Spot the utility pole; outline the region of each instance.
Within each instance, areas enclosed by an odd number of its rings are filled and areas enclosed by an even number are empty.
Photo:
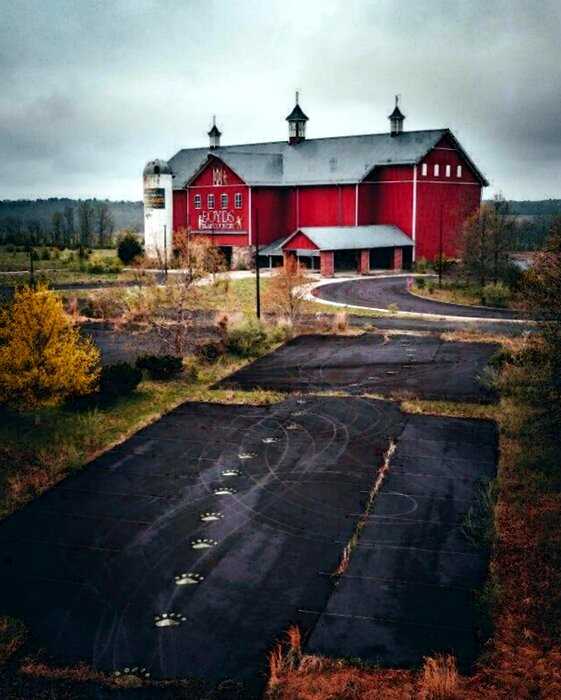
[[[439,267],[438,278],[439,288],[443,287],[442,286],[442,278],[443,256],[443,204],[441,201],[440,210],[440,214],[439,237]]]
[[[255,227],[256,265],[256,314],[258,320],[261,316],[260,291],[260,275],[259,252],[259,211],[256,207]]]
[[[168,272],[168,266],[167,245],[167,227],[168,226],[164,225],[164,278],[167,282]]]

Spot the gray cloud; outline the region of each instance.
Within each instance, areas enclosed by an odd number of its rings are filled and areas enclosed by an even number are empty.
[[[561,31],[561,7],[556,0],[535,3],[522,0],[476,0],[452,3],[446,0],[395,2],[288,0],[191,1],[123,0],[20,0],[3,10],[0,39],[0,198],[62,195],[140,198],[142,163],[152,157],[170,157],[179,147],[204,145],[211,114],[216,113],[227,143],[285,138],[285,116],[292,106],[294,88],[301,88],[303,108],[310,115],[309,136],[385,131],[395,92],[401,94],[407,129],[451,127],[492,182],[489,192],[500,190],[512,198],[561,196],[561,140],[559,136],[559,106],[561,102],[561,65],[557,48]]]

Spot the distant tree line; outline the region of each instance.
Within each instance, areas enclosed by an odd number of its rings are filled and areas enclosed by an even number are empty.
[[[533,251],[543,249],[552,223],[555,218],[561,216],[561,199],[548,199],[544,200],[506,200],[509,215],[514,219],[509,236],[509,248],[513,251]]]
[[[88,200],[49,199],[47,200],[34,200],[0,201],[0,244],[29,245],[56,245],[62,247],[108,247],[114,245],[114,233],[120,229],[140,230],[142,225],[142,202],[112,202],[108,200],[86,199]]]

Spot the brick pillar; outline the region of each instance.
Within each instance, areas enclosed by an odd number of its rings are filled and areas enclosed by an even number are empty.
[[[295,269],[297,265],[297,254],[293,251],[283,251],[283,264],[285,269],[288,269],[292,265]]]
[[[320,251],[320,270],[321,276],[326,277],[332,277],[334,274],[334,251]]]
[[[361,250],[358,263],[358,270],[359,274],[368,274],[370,271],[370,250]]]
[[[401,270],[403,266],[403,249],[396,247],[394,248],[393,263],[393,270]]]

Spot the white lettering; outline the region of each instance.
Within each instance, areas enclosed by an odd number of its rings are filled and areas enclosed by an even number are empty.
[[[227,230],[242,229],[242,220],[240,216],[236,216],[232,210],[208,210],[200,213],[198,217],[198,226],[199,230],[209,230],[213,229],[222,230]]]

